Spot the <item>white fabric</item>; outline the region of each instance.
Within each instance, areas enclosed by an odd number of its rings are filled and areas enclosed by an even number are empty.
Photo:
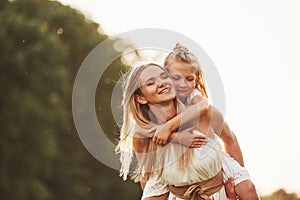
[[[226,192],[224,187],[221,187],[223,188],[219,191],[210,196],[211,199],[214,200],[228,200],[227,195],[226,197]],[[179,198],[174,195],[171,193],[170,192],[168,199],[169,200],[185,200],[180,198]]]
[[[219,152],[219,156],[217,157],[220,157],[222,162],[223,176],[224,182],[226,182],[230,176],[234,178],[234,184],[236,185],[246,180],[250,180],[250,177],[248,172],[244,167],[240,166],[238,162],[228,155],[227,153],[220,150]],[[169,192],[168,186],[167,182],[164,181],[156,176],[150,178],[147,182],[143,192],[142,200],[146,198],[147,197],[158,196],[166,193]],[[223,189],[211,196],[216,200],[220,200],[227,199],[226,194],[224,189]],[[173,194],[169,194],[168,200],[179,200],[181,199],[175,197]],[[174,176],[178,177],[180,179],[185,176],[178,175],[182,172],[174,171]],[[196,159],[198,158],[193,158]]]
[[[214,176],[221,170],[222,166],[222,160],[220,157],[219,148],[219,144],[213,140],[209,139],[208,143],[200,148],[193,149],[194,153],[194,156],[190,163],[186,165],[185,169],[179,169],[178,164],[179,158],[176,159],[177,153],[181,145],[174,143],[170,143],[167,145],[169,149],[168,149],[166,157],[166,162],[170,163],[163,171],[161,180],[156,176],[152,176],[147,182],[144,189],[143,193],[142,200],[148,197],[157,196],[164,194],[170,191],[168,189],[168,184],[178,186],[188,185],[206,180]],[[212,199],[219,200],[226,200],[226,194],[224,188],[218,192],[212,195]],[[170,193],[168,199],[171,200],[180,200],[180,198],[176,198],[173,194]],[[200,133],[198,131],[194,131],[194,134]]]
[[[168,143],[169,149],[165,158],[166,159],[165,163],[165,167],[162,174],[162,179],[171,185],[177,186],[181,186],[188,185],[206,180],[213,177],[221,170],[222,166],[222,161],[220,157],[218,144],[214,140],[210,140],[200,148],[188,149],[192,151],[194,155],[190,162],[185,164],[187,165],[183,168],[179,168],[179,161],[178,156],[179,157],[178,153],[181,145],[174,143]]]
[[[190,93],[192,94],[188,95],[186,100],[187,104],[191,104],[192,101],[195,96],[203,96],[201,92],[197,89],[195,89]]]
[[[149,197],[159,196],[169,192],[168,185],[168,184],[160,179],[156,176],[152,176],[147,182],[145,186],[141,200],[143,200]],[[224,186],[221,190],[211,196],[211,199],[216,200],[226,200],[228,199],[226,195],[225,189]],[[177,197],[171,193],[169,193],[168,200],[182,200],[182,199]]]
[[[238,162],[231,157],[226,153],[221,151],[220,153],[222,162],[223,176],[224,182],[226,182],[230,176],[234,178],[234,184],[236,185],[246,180],[250,180],[250,177],[248,172],[244,167],[240,166]],[[143,192],[142,200],[146,198],[146,197],[157,196],[164,194],[168,192],[169,192],[168,186],[168,184],[156,176],[151,178],[147,182]],[[227,199],[223,189],[222,190],[212,196],[216,200]],[[175,197],[171,194],[169,194],[169,200],[179,200],[181,199]]]
[[[226,182],[230,177],[234,178],[234,185],[236,185],[246,180],[250,180],[250,176],[247,170],[243,167],[235,160],[228,154],[225,152],[221,151],[220,154],[221,154],[223,173],[224,182]]]
[[[158,178],[158,176],[152,176],[146,183],[144,188],[142,197],[141,199],[143,200],[148,197],[158,196],[166,193],[169,192],[168,185],[168,184],[161,179]]]

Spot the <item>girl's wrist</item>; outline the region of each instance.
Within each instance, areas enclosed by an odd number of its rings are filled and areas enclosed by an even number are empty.
[[[178,128],[174,126],[172,122],[172,120],[168,120],[170,121],[166,122],[164,126],[165,126],[164,129],[170,132],[174,131]]]
[[[176,132],[174,133],[172,133],[169,138],[170,141],[174,142],[178,142],[177,135],[178,137],[178,133]]]

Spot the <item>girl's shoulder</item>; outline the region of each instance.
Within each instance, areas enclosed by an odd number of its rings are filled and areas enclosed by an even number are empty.
[[[202,93],[200,93],[202,92],[197,89],[194,89],[191,93],[187,98],[186,102],[189,104],[191,104],[192,100],[197,96],[199,96],[203,97]]]

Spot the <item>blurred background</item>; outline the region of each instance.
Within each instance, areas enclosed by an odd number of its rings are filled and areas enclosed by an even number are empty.
[[[0,199],[7,200],[48,200],[57,199],[61,200],[104,199],[122,199],[127,200],[140,199],[141,194],[140,185],[129,180],[125,182],[119,177],[117,171],[104,165],[94,158],[85,148],[79,138],[75,128],[72,116],[72,88],[76,74],[81,64],[90,51],[100,43],[110,37],[109,33],[105,32],[100,23],[96,23],[79,10],[56,1],[42,0],[0,0],[0,125],[1,131],[0,144]],[[120,76],[120,71],[125,72],[128,68],[129,62],[120,57],[113,62],[107,69],[99,82],[96,97],[97,107],[99,122],[104,131],[113,143],[118,136],[118,127],[111,113],[110,97],[113,89]],[[292,200],[300,199],[297,195],[299,191],[291,189],[283,184],[281,189],[277,187],[274,191],[261,194],[263,200]],[[124,45],[119,44],[123,42],[122,38],[115,38],[119,48],[111,47],[106,52],[113,54],[126,48],[134,48],[134,45],[124,41]],[[134,59],[143,59],[143,55],[135,51]],[[271,184],[273,177],[267,175],[263,178]],[[283,165],[297,165],[289,162],[278,161]],[[285,177],[286,168],[282,167],[283,171],[276,171]],[[264,162],[259,164],[265,165],[268,161],[268,157],[264,157]],[[299,180],[299,173],[295,172],[295,181]],[[296,163],[296,157],[292,157],[292,161]],[[248,146],[242,143],[242,149]],[[292,146],[297,153],[297,146]]]

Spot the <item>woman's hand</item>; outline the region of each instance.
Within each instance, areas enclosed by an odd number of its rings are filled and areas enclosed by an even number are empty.
[[[237,194],[235,192],[234,180],[233,178],[229,178],[225,184],[224,184],[227,197],[231,200],[237,200]]]

